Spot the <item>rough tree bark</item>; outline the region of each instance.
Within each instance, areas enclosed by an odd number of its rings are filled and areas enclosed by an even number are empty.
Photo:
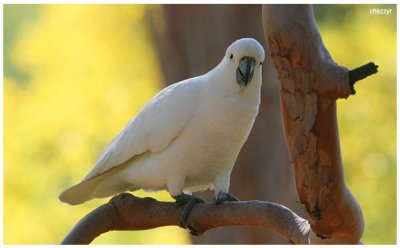
[[[345,98],[355,93],[353,86],[356,80],[376,72],[376,68],[372,63],[366,66],[350,72],[347,68],[337,65],[333,60],[324,45],[315,21],[311,5],[263,5],[263,20],[265,34],[270,54],[275,66],[281,86],[280,93],[281,104],[285,130],[285,135],[293,166],[297,190],[300,201],[304,205],[308,215],[312,230],[311,242],[336,243],[358,243],[365,227],[360,207],[346,185],[344,180],[337,123],[336,108],[336,99]],[[360,71],[366,71],[365,75],[361,75]]]
[[[293,167],[298,195],[308,214],[308,221],[300,217],[291,210],[279,204],[257,201],[223,203],[218,206],[211,204],[197,204],[189,216],[187,224],[197,230],[200,235],[210,228],[230,225],[239,226],[243,225],[269,228],[290,242],[298,244],[339,243],[359,243],[363,230],[363,219],[360,207],[344,183],[336,114],[336,100],[355,93],[353,86],[356,81],[376,72],[377,66],[371,63],[351,71],[343,67],[336,65],[322,42],[310,5],[264,5],[263,10],[263,20],[265,35],[269,51],[280,81],[280,99],[287,143]],[[173,203],[158,202],[150,198],[139,199],[128,194],[121,194],[89,214],[76,225],[61,243],[66,244],[89,243],[97,236],[110,230],[140,230],[169,225],[179,225],[179,217],[183,208],[175,208]]]

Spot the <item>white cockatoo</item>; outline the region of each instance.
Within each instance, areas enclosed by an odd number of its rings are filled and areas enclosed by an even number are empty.
[[[61,193],[59,199],[64,202],[74,205],[82,203],[91,199],[112,196],[121,192],[141,189],[148,190],[167,190],[177,203],[202,202],[189,194],[193,192],[214,188],[215,194],[214,203],[218,203],[236,199],[228,193],[231,172],[240,150],[247,139],[259,110],[260,98],[260,90],[262,82],[262,64],[265,55],[263,47],[253,38],[244,38],[235,41],[227,49],[222,61],[208,73],[173,84],[159,92],[122,130],[103,151],[95,166],[81,182]]]

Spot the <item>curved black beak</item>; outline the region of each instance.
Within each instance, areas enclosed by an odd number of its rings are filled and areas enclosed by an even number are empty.
[[[247,85],[252,79],[254,71],[255,63],[255,59],[251,57],[243,57],[240,61],[239,65],[236,71],[236,79],[238,84],[241,85]]]

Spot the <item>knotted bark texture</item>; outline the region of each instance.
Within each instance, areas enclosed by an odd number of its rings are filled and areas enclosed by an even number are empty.
[[[263,5],[263,18],[264,30],[270,56],[274,64],[280,83],[280,96],[285,136],[294,170],[297,191],[300,201],[304,206],[308,214],[311,227],[310,243],[359,243],[364,229],[364,223],[361,208],[347,187],[344,180],[336,113],[336,100],[340,98],[347,98],[350,94],[354,94],[353,84],[357,81],[376,72],[377,66],[371,63],[361,69],[350,70],[335,63],[324,45],[315,21],[311,5]]]

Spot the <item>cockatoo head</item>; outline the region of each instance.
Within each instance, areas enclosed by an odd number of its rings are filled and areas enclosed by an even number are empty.
[[[236,71],[236,82],[241,86],[245,86],[251,82],[253,78],[254,72],[258,73],[261,80],[261,67],[265,57],[265,53],[263,48],[258,41],[252,38],[242,38],[234,42],[227,48],[224,60],[228,60],[228,66],[234,66]]]

